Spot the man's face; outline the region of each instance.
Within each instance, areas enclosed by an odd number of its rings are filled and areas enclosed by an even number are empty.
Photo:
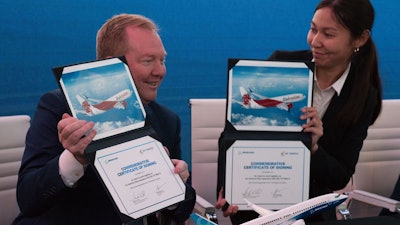
[[[165,60],[166,56],[166,52],[159,36],[155,31],[151,31],[143,28],[128,26],[125,31],[126,33],[128,48],[125,56],[132,75],[143,104],[147,104],[156,99],[157,95],[157,90],[161,83],[166,73]]]

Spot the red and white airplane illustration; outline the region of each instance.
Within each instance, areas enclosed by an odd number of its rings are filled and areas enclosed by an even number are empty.
[[[250,94],[246,91],[244,87],[240,87],[240,91],[242,99],[242,102],[235,101],[240,104],[245,108],[260,109],[271,107],[275,107],[284,110],[289,111],[293,106],[292,102],[297,102],[302,100],[306,97],[304,94],[298,93],[290,94],[271,98],[265,97],[256,93],[252,92],[249,88]],[[260,99],[256,99],[252,96],[256,96]]]
[[[98,104],[91,104],[89,101],[89,98],[85,97],[85,99],[79,95],[75,95],[80,104],[84,110],[83,113],[84,113],[89,116],[97,115],[105,112],[110,109],[114,108],[119,109],[126,109],[126,107],[127,103],[126,103],[125,99],[129,98],[132,94],[132,90],[126,89],[122,91],[103,101],[100,100],[90,99],[90,101],[96,102]]]

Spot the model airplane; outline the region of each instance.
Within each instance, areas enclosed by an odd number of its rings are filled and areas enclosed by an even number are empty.
[[[240,91],[242,98],[242,102],[235,101],[240,104],[245,108],[248,108],[259,109],[271,107],[276,107],[283,110],[289,111],[293,106],[292,102],[297,102],[302,100],[306,97],[304,94],[298,93],[291,94],[269,98],[263,96],[255,93],[250,90],[250,94],[242,87],[240,87]],[[254,95],[261,99],[256,99],[252,97]]]
[[[103,101],[102,101],[91,99],[89,100],[92,101],[97,102],[97,104],[92,104],[90,103],[88,98],[86,96],[84,100],[84,98],[78,95],[75,96],[84,110],[83,113],[84,113],[89,116],[97,115],[105,112],[110,109],[114,108],[121,109],[125,109],[127,104],[125,100],[131,96],[132,94],[131,90],[127,89],[126,89],[122,91]]]
[[[346,200],[348,196],[334,193],[330,193],[332,194],[327,194],[310,199],[277,211],[272,211],[265,209],[250,202],[246,200],[251,208],[255,211],[260,214],[260,217],[244,223],[241,225],[278,225],[282,224],[289,225],[296,225],[305,224],[303,219],[320,213],[328,209],[335,207],[340,204]],[[191,213],[191,219],[198,225],[215,225],[217,224],[195,213]]]

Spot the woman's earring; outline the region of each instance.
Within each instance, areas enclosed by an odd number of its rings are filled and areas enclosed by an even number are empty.
[[[353,52],[358,53],[360,49],[358,47],[353,50],[355,51]]]

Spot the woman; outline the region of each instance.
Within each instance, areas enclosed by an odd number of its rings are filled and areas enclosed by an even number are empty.
[[[374,20],[374,10],[369,0],[323,0],[316,6],[307,38],[311,50],[301,51],[276,51],[270,56],[270,60],[288,61],[292,60],[311,61],[315,63],[315,79],[314,84],[313,107],[317,112],[318,116],[312,119],[317,120],[321,118],[323,126],[323,137],[313,134],[317,129],[312,131],[313,139],[318,137],[316,149],[312,149],[310,172],[310,198],[329,193],[344,188],[353,174],[363,142],[367,135],[367,128],[374,123],[381,110],[382,93],[375,45],[371,36],[371,32]],[[247,211],[237,211],[237,206],[225,206],[224,216],[230,215],[233,224],[239,224],[254,218],[257,214]],[[321,214],[313,218],[308,218],[309,221],[335,219],[335,214],[333,210],[328,213]],[[216,205],[219,209],[226,203],[220,194]],[[218,191],[222,186],[224,181],[218,181]]]

